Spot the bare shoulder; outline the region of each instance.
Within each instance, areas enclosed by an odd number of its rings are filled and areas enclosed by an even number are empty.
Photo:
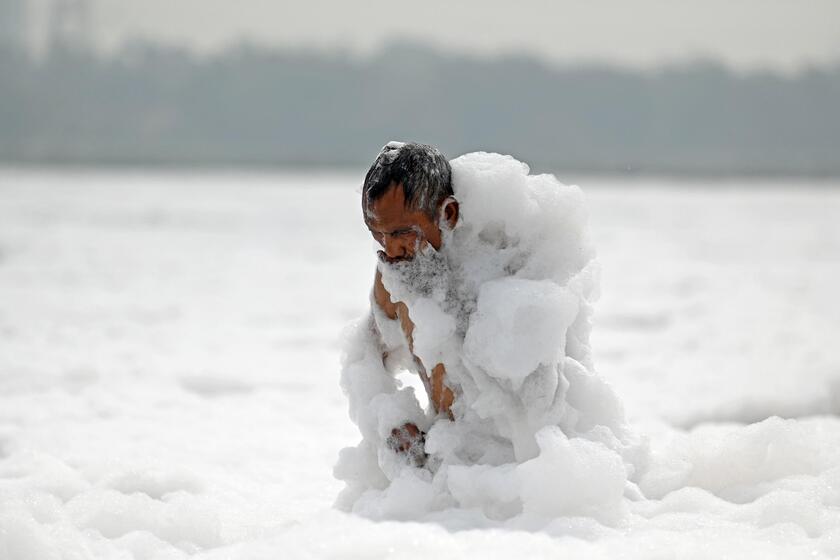
[[[377,269],[375,276],[373,290],[374,300],[376,303],[389,319],[397,319],[397,304],[391,301],[390,294],[383,285],[380,272]]]

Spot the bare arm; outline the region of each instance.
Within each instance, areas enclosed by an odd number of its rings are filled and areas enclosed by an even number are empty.
[[[374,301],[390,320],[397,319],[397,306],[391,301],[390,294],[385,288],[382,282],[381,275],[378,269],[375,274],[373,290]]]
[[[444,412],[452,419],[451,407],[454,400],[454,394],[450,388],[446,386],[445,381],[446,372],[443,364],[439,363],[433,368],[430,380],[426,368],[415,355],[415,360],[427,391],[429,399],[437,413]],[[410,319],[407,306],[402,302],[393,302],[388,291],[383,285],[380,272],[377,270],[375,275],[373,291],[374,301],[388,318],[394,320],[399,319],[401,326],[409,345],[409,350],[413,353],[413,336],[414,324]]]
[[[445,412],[451,421],[455,419],[451,411],[451,407],[454,401],[454,393],[445,383],[446,372],[443,363],[438,363],[432,371],[431,382],[432,390],[430,399],[437,413]]]

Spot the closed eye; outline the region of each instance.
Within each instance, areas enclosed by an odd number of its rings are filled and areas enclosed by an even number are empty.
[[[369,229],[372,236],[378,241],[382,242],[385,237],[401,237],[409,235],[416,234],[415,230],[412,228],[404,228],[396,230],[389,232],[382,232],[376,231]]]

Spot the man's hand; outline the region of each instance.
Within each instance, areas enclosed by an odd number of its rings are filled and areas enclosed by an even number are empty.
[[[399,427],[392,430],[391,435],[387,441],[389,447],[399,453],[404,453],[412,465],[418,467],[422,467],[425,463],[427,457],[424,450],[424,438],[425,434],[414,423],[407,423]]]

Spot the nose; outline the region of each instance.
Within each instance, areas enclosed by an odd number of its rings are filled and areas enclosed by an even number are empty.
[[[395,259],[404,257],[406,253],[404,245],[396,237],[385,234],[383,246],[386,256],[390,259]]]

